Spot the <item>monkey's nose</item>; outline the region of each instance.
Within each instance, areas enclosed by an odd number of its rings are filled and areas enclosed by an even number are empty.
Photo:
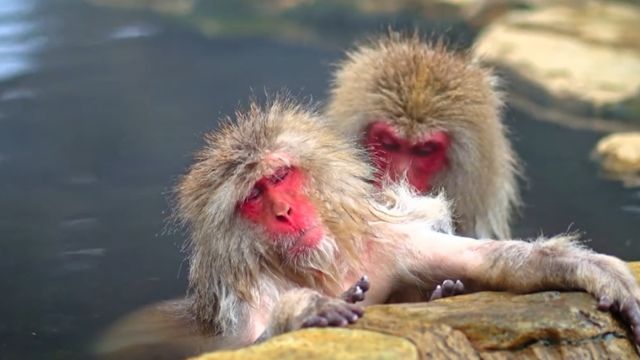
[[[273,207],[275,208],[273,209],[277,220],[284,222],[288,222],[292,213],[292,208],[289,203],[281,201],[275,201]]]

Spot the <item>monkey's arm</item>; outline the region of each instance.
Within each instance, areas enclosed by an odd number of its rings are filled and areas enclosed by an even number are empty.
[[[571,237],[563,236],[531,242],[513,240],[505,241],[479,240],[432,232],[421,235],[412,235],[409,242],[415,253],[418,271],[431,279],[439,277],[458,278],[462,279],[468,288],[479,290],[504,290],[516,292],[529,292],[547,290],[584,290],[595,296],[599,300],[598,309],[618,312],[632,328],[636,344],[640,344],[640,288],[625,263],[618,258],[596,253],[581,246]]]

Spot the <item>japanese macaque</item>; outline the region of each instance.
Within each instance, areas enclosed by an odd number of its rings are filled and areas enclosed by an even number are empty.
[[[502,101],[495,89],[496,81],[489,70],[481,67],[466,54],[451,53],[440,43],[428,44],[417,35],[404,36],[393,33],[358,46],[348,54],[335,71],[326,112],[333,126],[342,133],[355,139],[367,149],[370,159],[377,169],[378,182],[405,180],[420,194],[443,190],[453,203],[456,233],[467,236],[506,239],[510,237],[510,222],[513,211],[520,203],[516,178],[519,171],[518,161],[505,134],[506,130],[500,119]]]
[[[601,309],[618,311],[632,328],[635,342],[640,343],[640,289],[623,261],[582,248],[570,237],[562,236],[536,242],[479,240],[452,235],[452,222],[448,204],[444,197],[416,196],[407,186],[399,185],[377,189],[372,182],[373,173],[360,150],[338,135],[314,113],[281,96],[264,107],[252,103],[248,112],[239,112],[217,131],[206,136],[206,144],[177,188],[177,211],[179,219],[188,227],[191,236],[188,249],[190,255],[189,296],[184,300],[153,309],[160,321],[173,331],[182,331],[181,336],[155,335],[140,325],[142,317],[138,317],[129,328],[121,327],[119,332],[132,348],[140,332],[147,336],[146,343],[156,350],[173,341],[184,354],[215,348],[246,345],[273,335],[307,326],[343,326],[362,317],[362,308],[350,303],[359,301],[363,305],[384,303],[398,291],[407,291],[406,284],[429,290],[447,279],[460,279],[470,290],[507,290],[520,293],[553,289],[586,290],[597,298]]]

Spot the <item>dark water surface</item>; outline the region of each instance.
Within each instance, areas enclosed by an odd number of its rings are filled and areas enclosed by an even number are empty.
[[[90,340],[114,318],[144,304],[184,293],[186,273],[180,251],[183,236],[162,234],[167,213],[166,193],[185,168],[204,131],[215,128],[217,117],[245,103],[252,91],[261,96],[265,88],[275,90],[286,87],[302,97],[325,98],[330,64],[340,57],[341,49],[260,37],[206,38],[167,19],[147,13],[96,8],[76,1],[50,0],[2,0],[0,7],[0,247],[0,359],[85,359]],[[571,130],[533,120],[524,114],[509,110],[506,117],[513,130],[516,146],[527,165],[526,207],[516,233],[525,237],[562,232],[569,228],[583,230],[595,249],[628,259],[640,259],[640,192],[623,189],[619,184],[597,178],[597,167],[587,157],[599,135]]]

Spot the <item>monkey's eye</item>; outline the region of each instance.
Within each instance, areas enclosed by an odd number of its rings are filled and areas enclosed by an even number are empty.
[[[427,156],[432,154],[438,150],[439,149],[439,145],[433,142],[427,142],[414,146],[413,149],[413,153],[418,156]]]
[[[254,186],[249,194],[245,199],[245,202],[252,201],[256,200],[262,193],[262,189],[257,186]]]
[[[282,168],[277,169],[274,174],[270,177],[270,182],[271,180],[272,184],[277,184],[283,181],[288,175],[290,171],[290,168],[286,167],[280,167]]]
[[[400,144],[394,139],[387,135],[383,135],[378,138],[378,141],[382,148],[388,151],[396,152],[400,150]]]

